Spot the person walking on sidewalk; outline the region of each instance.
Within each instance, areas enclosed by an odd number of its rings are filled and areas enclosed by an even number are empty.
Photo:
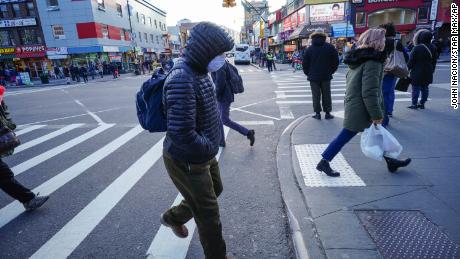
[[[267,53],[266,58],[267,60],[267,64],[268,72],[272,72],[273,70],[273,60],[274,58],[272,53],[271,50]]]
[[[407,108],[413,109],[425,109],[425,103],[427,102],[429,94],[429,90],[428,86],[433,82],[433,75],[436,66],[438,55],[434,47],[431,43],[432,34],[429,30],[421,29],[414,36],[413,43],[414,41],[414,47],[410,55],[408,66],[410,70],[410,75],[412,86],[412,105]],[[421,92],[421,101],[419,103],[418,100]]]
[[[235,122],[230,119],[230,107],[234,100],[234,94],[232,85],[232,82],[241,82],[242,85],[242,80],[236,69],[232,69],[231,64],[226,61],[221,68],[215,72],[211,73],[212,78],[214,83],[216,87],[216,94],[220,115],[221,120],[224,125],[234,130],[247,137],[250,141],[250,146],[253,146],[255,141],[255,130],[250,130]],[[225,147],[225,139],[223,125],[221,128],[221,137],[220,146]],[[221,58],[225,60],[225,56]]]
[[[87,83],[88,81],[88,72],[85,66],[81,66],[79,69],[79,73],[80,75],[83,79],[84,83]]]
[[[161,224],[171,228],[175,235],[181,238],[186,238],[189,234],[185,224],[194,217],[206,259],[226,259],[226,245],[223,238],[217,198],[222,192],[223,188],[220,175],[218,162],[215,157],[219,149],[219,143],[221,139],[219,114],[215,94],[214,85],[208,74],[217,70],[223,63],[221,55],[233,48],[234,42],[225,31],[215,24],[207,22],[200,22],[191,29],[190,36],[184,52],[184,57],[179,59],[166,79],[164,86],[163,102],[167,120],[167,132],[164,142],[163,157],[166,169],[174,184],[184,198],[180,204],[171,208],[160,216]]]
[[[318,164],[316,169],[332,177],[337,177],[341,174],[332,169],[329,164],[345,145],[359,132],[361,132],[373,124],[382,124],[384,113],[384,107],[382,93],[383,65],[386,59],[386,55],[384,51],[385,43],[385,30],[380,28],[378,29],[369,29],[360,36],[358,43],[358,49],[350,51],[346,56],[344,61],[349,67],[345,100],[345,108],[343,128],[339,134],[328,146],[322,154],[323,159]],[[410,159],[400,160],[384,156],[389,171],[394,172],[400,167],[406,167],[411,161]]]
[[[305,51],[303,59],[303,70],[307,78],[310,83],[313,101],[314,112],[317,113],[312,117],[319,120],[321,119],[321,100],[322,102],[322,110],[326,113],[325,118],[330,119],[335,118],[330,113],[332,109],[331,84],[332,76],[338,68],[339,63],[338,54],[335,48],[331,44],[326,42],[327,36],[322,29],[317,29],[310,37],[313,44]]]
[[[70,84],[70,71],[68,67],[66,65],[63,69],[63,73],[66,80],[66,84]]]
[[[385,108],[384,119],[382,124],[385,128],[389,123],[390,117],[394,116],[393,115],[393,111],[395,99],[395,89],[397,78],[395,75],[388,73],[384,73],[382,84],[383,97],[384,101]],[[394,51],[400,51],[403,53],[406,64],[408,61],[408,55],[403,46],[400,40],[395,40],[396,34],[396,29],[392,23],[388,23],[380,26],[380,27],[386,30],[385,37],[385,52],[388,58]]]
[[[8,156],[12,154],[12,152],[8,152],[10,153],[0,155],[0,189],[1,189],[10,196],[15,199],[22,203],[26,211],[32,211],[42,206],[49,198],[48,196],[39,196],[39,193],[35,194],[29,189],[25,187],[21,184],[14,178],[14,174],[9,167],[2,159],[4,156]],[[3,99],[0,106],[0,126],[2,130],[14,131],[16,127],[15,123],[12,120],[9,115],[8,109]],[[0,98],[2,100],[2,95]]]

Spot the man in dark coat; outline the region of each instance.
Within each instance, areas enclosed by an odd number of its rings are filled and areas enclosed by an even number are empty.
[[[160,218],[163,225],[170,227],[178,237],[186,238],[189,234],[185,224],[194,217],[197,226],[201,244],[202,244],[206,259],[221,259],[226,258],[226,246],[222,234],[217,198],[223,190],[218,163],[215,157],[219,149],[219,142],[221,138],[220,127],[220,121],[214,86],[207,72],[216,72],[225,60],[222,55],[233,48],[234,42],[225,31],[215,24],[207,22],[200,22],[192,28],[184,56],[177,61],[165,82],[164,89],[163,103],[166,108],[167,130],[164,142],[163,155],[165,166],[174,184],[185,199],[179,204],[166,211]]]
[[[310,37],[312,41],[312,45],[305,51],[303,59],[303,70],[310,83],[312,93],[314,112],[317,114],[312,117],[319,120],[321,119],[321,99],[322,101],[322,110],[326,113],[325,118],[331,120],[334,116],[330,114],[332,109],[331,90],[331,84],[332,76],[338,68],[339,62],[338,53],[332,45],[326,42],[327,36],[322,29],[317,29]]]
[[[86,83],[88,82],[88,72],[86,67],[85,66],[81,66],[79,69],[79,73],[82,78],[83,78],[85,84]]]
[[[433,82],[433,76],[438,58],[438,54],[435,47],[431,44],[432,34],[430,31],[423,29],[417,32],[414,36],[414,47],[410,54],[408,65],[412,86],[412,105],[407,108],[414,109],[424,109],[426,101],[428,100],[429,90],[428,86]],[[419,104],[417,103],[421,92],[422,96]]]

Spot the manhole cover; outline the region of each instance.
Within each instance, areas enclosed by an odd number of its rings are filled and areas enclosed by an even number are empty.
[[[455,243],[435,225],[426,218],[423,214],[418,211],[375,211],[354,211],[376,244],[382,256],[390,259],[426,258],[455,259],[460,258],[460,246]]]

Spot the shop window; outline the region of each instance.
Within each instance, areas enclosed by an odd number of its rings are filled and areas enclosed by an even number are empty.
[[[152,28],[152,19],[153,18],[149,17],[149,23]]]
[[[160,20],[159,23],[160,30],[162,30],[162,22]]]
[[[366,16],[365,12],[357,12],[356,15],[356,27],[365,27],[366,25]]]
[[[14,4],[12,5],[13,13],[13,17],[21,17],[21,13],[20,6],[19,4]]]
[[[123,15],[122,8],[121,4],[116,4],[117,15],[118,14],[121,18]]]
[[[150,34],[150,39],[151,43],[154,43],[154,35],[152,34]]]
[[[103,24],[101,29],[102,31],[102,35],[104,39],[109,39],[109,34],[108,25]]]
[[[142,34],[143,33],[139,32],[138,31],[139,41],[142,42]]]
[[[27,5],[27,12],[28,16],[36,16],[36,14],[35,7],[33,2],[28,2]]]
[[[157,29],[158,28],[157,24],[157,20],[154,20],[155,28]]]
[[[139,24],[140,22],[140,17],[138,12],[136,12],[136,19]]]
[[[141,18],[142,24],[146,24],[146,21],[144,13],[143,15],[142,13]]]
[[[52,25],[52,28],[54,39],[65,39],[65,35],[64,30],[62,25]]]
[[[427,23],[429,18],[429,8],[427,7],[420,7],[418,10],[418,23]]]
[[[394,8],[390,8],[392,9],[387,9],[374,12],[368,15],[368,27],[375,27],[386,23],[391,22],[395,25],[411,24],[415,24],[416,13],[414,10],[410,9]]]
[[[14,46],[14,37],[12,33],[12,31],[0,31],[0,46]]]
[[[125,41],[126,39],[125,34],[125,30],[124,29],[120,29],[120,36],[122,41]]]
[[[105,0],[97,0],[98,8],[100,10],[105,10]]]
[[[39,33],[38,33],[37,29],[21,29],[17,31],[19,32],[20,43],[23,45],[38,44],[43,44],[43,40]]]
[[[0,5],[0,18],[9,18],[8,6],[6,5]]]
[[[148,38],[147,33],[144,33],[144,39],[147,44],[148,42]]]
[[[159,36],[157,34],[156,39],[156,43],[159,44]]]
[[[59,10],[59,4],[58,0],[46,0],[47,6],[47,10],[50,11],[54,11]]]

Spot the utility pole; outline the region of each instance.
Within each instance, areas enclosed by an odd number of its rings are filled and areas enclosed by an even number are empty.
[[[134,35],[133,30],[132,22],[131,17],[131,12],[130,3],[129,5],[130,0],[125,0],[127,1],[128,15],[129,24],[130,28],[131,42],[132,42],[131,44],[132,50],[133,48],[134,59],[137,60],[137,56],[136,49],[135,50],[136,43],[133,36]],[[129,64],[128,65],[129,67]]]

